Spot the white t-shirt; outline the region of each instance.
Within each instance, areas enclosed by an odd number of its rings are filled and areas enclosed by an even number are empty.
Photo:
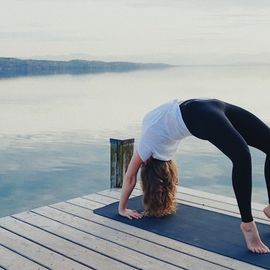
[[[136,149],[140,157],[144,162],[152,156],[154,158],[165,161],[171,160],[174,155],[181,140],[186,137],[192,135],[187,128],[183,120],[179,106],[184,100],[174,100],[163,104],[146,114],[143,120],[141,137],[139,141],[136,145]]]

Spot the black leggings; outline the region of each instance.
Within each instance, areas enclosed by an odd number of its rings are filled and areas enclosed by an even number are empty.
[[[180,105],[183,119],[191,134],[203,140],[207,140],[213,144],[227,156],[229,157],[233,164],[232,175],[232,179],[233,187],[241,215],[242,222],[249,222],[253,220],[251,208],[252,174],[251,157],[248,145],[256,148],[262,151],[266,154],[265,168],[264,172],[268,195],[268,200],[270,204],[270,128],[257,117],[243,108],[215,99],[200,100],[198,99],[189,99]]]

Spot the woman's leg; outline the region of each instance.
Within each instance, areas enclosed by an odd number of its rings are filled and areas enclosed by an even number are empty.
[[[204,139],[209,141],[219,148],[222,152],[230,158],[233,164],[233,173],[232,171],[233,186],[241,215],[242,220],[241,229],[243,233],[249,250],[258,253],[265,253],[270,251],[268,247],[264,245],[260,238],[255,222],[253,220],[251,212],[251,159],[249,149],[245,140],[229,119],[225,114],[226,109],[229,105],[221,101],[215,100],[211,100],[207,101],[195,101],[186,105],[180,106],[183,118],[188,128],[193,135],[199,138]]]
[[[262,151],[266,154],[266,157],[264,171],[265,178],[268,195],[268,202],[270,205],[270,128],[256,116],[248,111],[240,107],[230,104],[226,104],[226,109],[225,113],[226,115],[237,130],[243,137],[247,143],[249,145],[258,149]]]
[[[258,149],[262,151],[266,154],[265,167],[264,172],[268,195],[268,206],[264,208],[264,212],[270,219],[270,131],[269,127],[253,114],[242,108],[231,104],[226,104],[226,108],[225,113],[231,122],[238,131],[249,145]],[[260,239],[255,223],[242,223],[241,228],[246,240],[248,246],[250,250],[257,252],[269,252],[269,249],[261,243]]]
[[[232,175],[232,181],[241,216],[243,222],[250,222],[253,220],[251,210],[251,194],[252,186],[251,157],[247,143],[242,136],[234,127],[225,114],[226,105],[224,102],[216,100],[205,100],[201,101],[194,101],[186,105],[181,107],[183,118],[188,128],[193,135],[201,139],[207,140],[213,144],[228,157],[229,157],[233,164]]]

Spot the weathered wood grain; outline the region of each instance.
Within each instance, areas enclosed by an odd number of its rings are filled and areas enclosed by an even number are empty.
[[[69,270],[76,269],[81,270],[85,270],[90,268],[86,267],[52,251],[40,245],[28,240],[2,228],[0,228],[0,238],[1,243],[19,253],[24,255],[31,259],[44,265],[55,270],[63,270],[61,269]]]
[[[96,226],[94,231],[91,230],[91,226],[85,224],[84,229],[77,229],[73,226],[63,224],[56,221],[37,214],[33,212],[26,212],[15,215],[15,217],[30,224],[46,230],[46,231],[54,234],[62,238],[69,240],[73,242],[78,243],[83,247],[91,249],[104,255],[109,254],[113,258],[120,261],[124,264],[133,266],[135,268],[139,268],[143,266],[144,269],[154,269],[154,266],[158,268],[173,269],[181,269],[181,267],[178,268],[169,263],[164,262],[157,258],[153,258],[153,256],[147,256],[143,253],[136,252],[134,249],[127,248],[120,244],[121,241],[115,242],[109,240],[108,238],[106,239],[107,234],[111,233],[113,234],[118,232],[108,231],[106,227],[100,226]],[[77,217],[71,217],[69,221],[69,222],[73,224],[79,221]],[[132,244],[136,245],[138,244],[136,241]],[[72,223],[72,220],[76,220],[75,221]],[[90,229],[86,227],[89,226]]]
[[[68,214],[52,208],[48,207],[41,207],[43,208],[34,209],[33,211],[40,214],[48,217],[58,221],[62,223],[68,224],[73,227],[86,232],[105,239],[109,241],[146,255],[165,262],[171,264],[181,267],[194,269],[202,269],[202,267],[209,269],[228,269],[214,264],[210,263],[195,257],[191,260],[189,255],[185,254],[179,252],[157,244],[120,231],[115,228],[106,227],[106,223],[102,224],[98,224],[78,217],[74,217],[72,214]],[[129,254],[125,254],[126,256]]]
[[[12,270],[17,270],[21,269],[30,270],[47,270],[50,268],[47,268],[43,267],[19,254],[10,250],[6,248],[2,245],[0,245],[0,264],[3,269]]]
[[[96,209],[95,205],[92,205],[90,200],[92,195],[89,195],[87,201],[84,200],[84,208],[66,203],[58,203],[51,206],[55,208],[77,216],[82,218],[103,224],[112,228],[116,228],[122,231],[142,238],[157,244],[188,254],[192,257],[193,256],[215,263],[219,265],[234,269],[243,269],[244,266],[246,270],[247,269],[262,269],[257,267],[217,254],[209,252],[205,250],[176,241],[165,237],[159,236],[153,233],[125,224],[90,213],[87,209],[92,210]],[[120,193],[114,190],[111,195],[108,190],[104,192],[108,195],[99,197],[101,201],[110,199],[109,195],[116,198],[111,200],[114,201],[119,199]],[[97,200],[97,197],[95,193],[95,200]]]
[[[121,189],[112,189],[103,191],[47,206],[38,208],[8,217],[0,218],[0,269],[6,270],[59,269],[74,269],[78,270],[83,269],[186,269],[218,269],[244,269],[248,270],[261,268],[199,248],[141,229],[94,214],[93,210],[108,204],[119,201]],[[177,194],[177,202],[217,212],[239,217],[239,211],[235,199],[222,196],[194,190],[179,186]],[[252,203],[254,218],[269,225],[269,221],[262,212],[263,205]],[[130,196],[137,196],[142,194],[139,182]]]
[[[6,217],[1,219],[0,218],[0,223],[1,227],[3,227],[24,237],[26,237],[30,240],[37,243],[49,248],[55,252],[69,258],[90,268],[101,269],[109,269],[113,268],[118,269],[135,269],[130,266],[130,267],[109,257],[100,254],[83,246],[79,243],[69,241],[54,234],[44,231],[49,228],[48,224],[43,224],[41,228],[37,228],[24,222],[18,220],[11,217]],[[61,228],[61,223],[56,226]]]

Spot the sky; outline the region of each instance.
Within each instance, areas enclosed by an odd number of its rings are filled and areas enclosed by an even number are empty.
[[[270,1],[265,0],[146,0],[15,0],[0,0],[0,57],[11,57],[49,59],[67,59],[78,58],[110,61],[163,62],[174,64],[197,64],[270,63]]]

